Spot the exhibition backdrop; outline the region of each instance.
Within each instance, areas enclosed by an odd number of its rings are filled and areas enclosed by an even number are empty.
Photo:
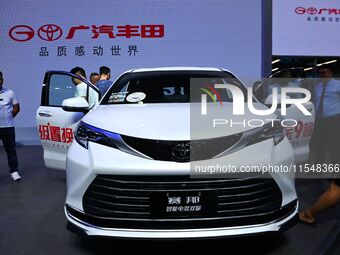
[[[340,56],[339,46],[340,40],[340,0],[326,0],[322,1],[318,0],[273,0],[273,55],[289,56]]]
[[[143,67],[176,66],[212,66],[225,68],[234,72],[237,76],[258,79],[263,74],[264,42],[262,1],[245,0],[211,1],[166,1],[156,0],[142,1],[138,0],[112,1],[40,1],[36,0],[26,1],[5,0],[0,2],[0,39],[1,43],[0,54],[0,68],[3,72],[5,81],[4,85],[14,90],[19,98],[22,110],[15,122],[17,129],[18,141],[24,144],[38,142],[35,119],[35,114],[40,102],[42,80],[46,70],[69,70],[75,66],[82,66],[89,76],[91,72],[97,72],[101,64],[111,68],[113,80],[121,73],[126,70]],[[271,49],[269,45],[266,49]]]

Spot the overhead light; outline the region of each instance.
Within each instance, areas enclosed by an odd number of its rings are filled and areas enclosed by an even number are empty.
[[[316,66],[320,66],[329,64],[337,62],[337,60],[333,60],[329,61],[317,64]]]
[[[279,60],[281,59],[277,59],[273,61],[272,60],[272,64],[274,64],[281,61]]]
[[[313,67],[311,67],[303,69],[304,71],[308,71],[313,69]]]
[[[280,68],[275,68],[271,70],[273,71],[272,72],[276,71]]]

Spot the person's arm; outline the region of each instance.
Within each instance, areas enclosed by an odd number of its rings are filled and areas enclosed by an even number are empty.
[[[13,106],[13,108],[12,112],[13,118],[19,113],[20,109],[19,101],[18,100],[15,93],[12,90],[12,102],[11,102]]]
[[[13,104],[13,108],[12,113],[14,119],[19,112],[20,110],[20,104],[19,103],[14,105]]]

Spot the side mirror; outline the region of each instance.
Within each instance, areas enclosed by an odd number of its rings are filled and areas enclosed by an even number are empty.
[[[89,105],[87,101],[84,97],[73,97],[75,98],[71,98],[63,100],[62,104],[62,108],[64,111],[73,112],[88,112],[89,110]]]

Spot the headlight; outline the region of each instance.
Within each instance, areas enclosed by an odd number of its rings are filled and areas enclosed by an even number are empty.
[[[249,141],[247,145],[255,144],[256,143],[269,139],[273,138],[274,142],[275,146],[276,145],[282,141],[284,137],[283,126],[282,128],[281,122],[272,122],[274,123],[269,123],[260,128],[257,131],[252,137],[249,137]]]
[[[97,128],[87,124],[83,122],[81,122],[78,127],[75,133],[75,138],[78,143],[83,147],[87,149],[88,147],[88,141],[104,145],[115,148],[118,148],[116,144],[120,139],[120,135]]]
[[[274,145],[276,145],[282,141],[284,137],[283,127],[281,126],[281,122],[273,122],[273,124],[269,123],[261,127],[250,130],[242,133],[242,136],[238,143],[234,146],[227,150],[223,153],[218,156],[221,156],[226,155],[237,151],[242,149],[246,147],[269,139],[273,139],[274,143]]]

